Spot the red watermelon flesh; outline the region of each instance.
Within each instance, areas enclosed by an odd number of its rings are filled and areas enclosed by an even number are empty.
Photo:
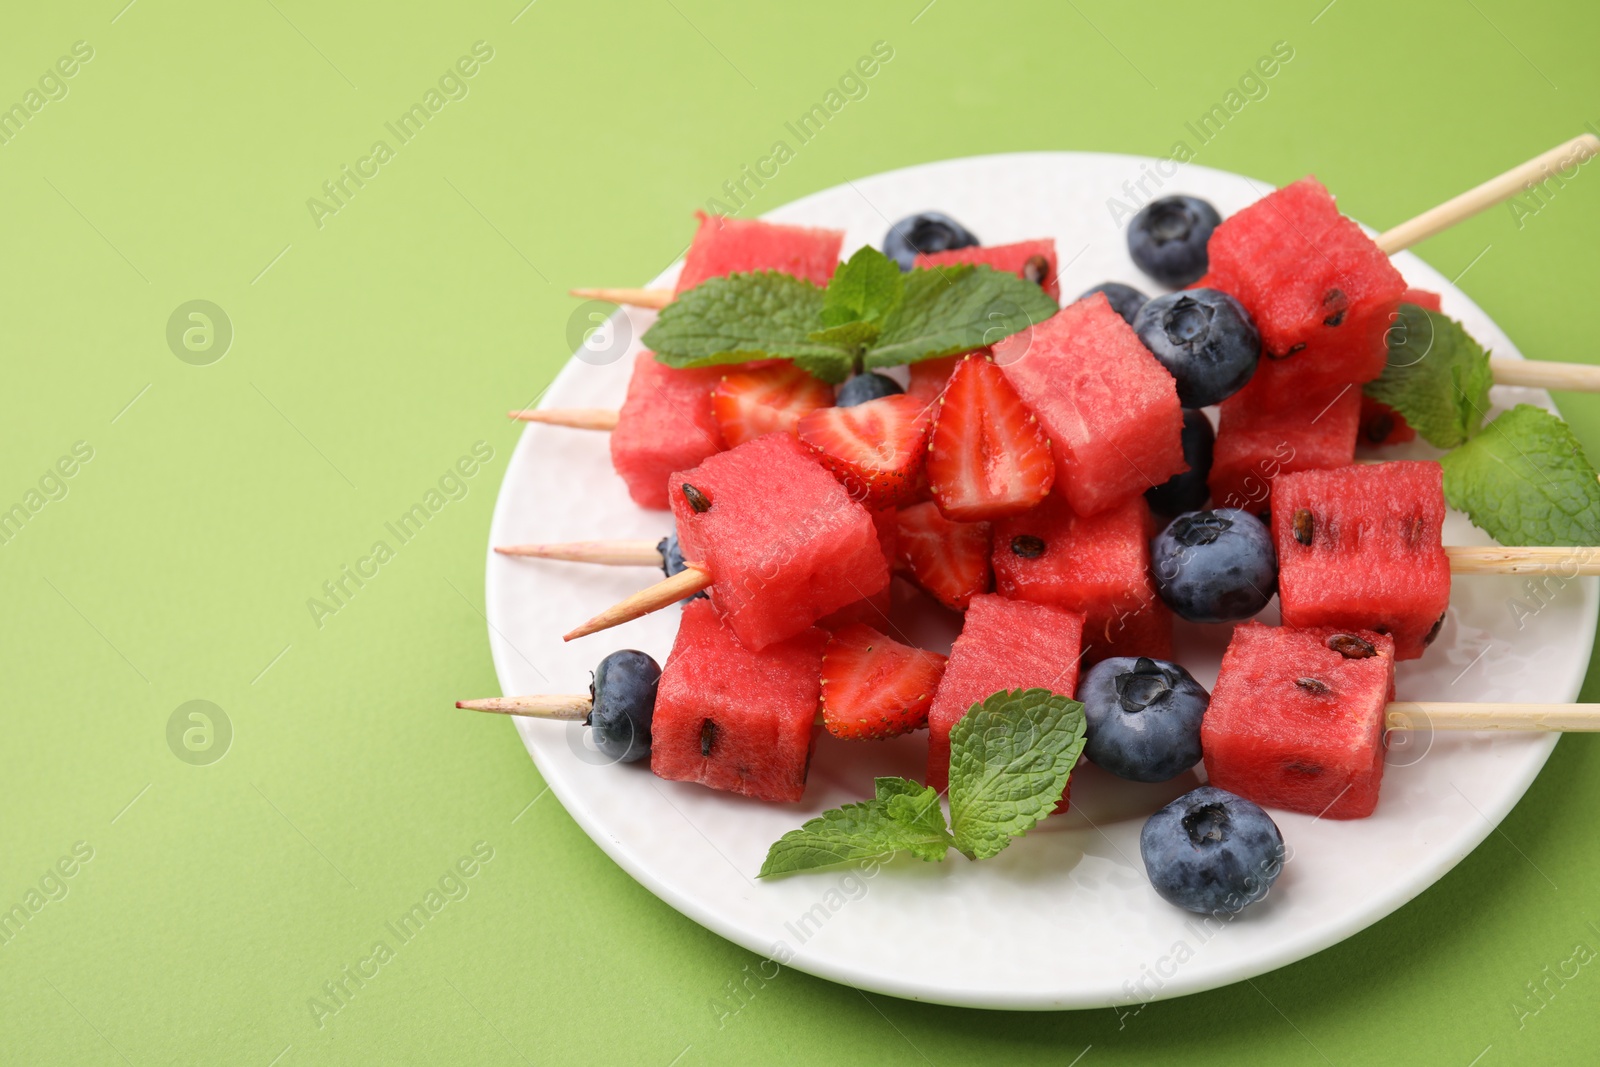
[[[1267,807],[1338,819],[1370,816],[1377,802],[1384,761],[1385,710],[1394,693],[1394,644],[1388,636],[1369,631],[1343,631],[1333,628],[1294,629],[1247,622],[1235,628],[1203,721],[1201,739],[1209,783]]]
[[[1075,692],[1083,621],[1081,613],[987,594],[972,597],[929,713],[929,760],[926,784],[944,792],[948,787],[951,729],[970,708],[998,691],[1041,687],[1070,698]]]
[[[837,266],[844,235],[842,231],[810,228],[697,213],[699,227],[687,253],[675,289],[680,293],[709,279],[736,273],[763,270],[781,271],[825,287]]]
[[[695,469],[671,474],[669,495],[685,560],[707,568],[713,580],[709,595],[739,639],[754,651],[798,634],[829,613],[884,590],[889,580],[888,567],[872,517],[790,433],[770,434],[709,457]],[[686,482],[709,507],[697,513],[683,490]]]
[[[962,360],[963,356],[957,355],[920,361],[909,365],[909,380],[906,393],[928,404],[934,403],[943,392],[957,364]]]
[[[993,562],[997,592],[1006,597],[1054,606],[1081,613],[1085,617],[1082,642],[1085,661],[1094,662],[1112,655],[1140,655],[1169,660],[1172,655],[1172,617],[1159,598],[1150,574],[1149,539],[1153,530],[1149,508],[1142,495],[1094,516],[1079,517],[1059,494],[1053,494],[1031,512],[995,522]]]
[[[882,590],[846,606],[819,620],[818,625],[831,630],[852,623],[860,623],[881,628],[887,625],[892,604],[891,587],[886,583]],[[892,565],[898,549],[898,518],[896,508],[885,508],[870,512],[883,556]]]
[[[1386,361],[1385,334],[1407,286],[1388,258],[1357,224],[1341,215],[1328,191],[1310,176],[1282,188],[1225,220],[1208,241],[1209,274],[1197,284],[1229,292],[1245,305],[1262,337],[1263,356],[1252,383],[1274,399],[1291,402],[1308,395],[1331,396],[1342,385],[1363,383],[1380,376]]]
[[[722,449],[723,441],[711,407],[711,393],[728,367],[675,369],[658,362],[650,351],[639,352],[615,429],[609,436],[613,467],[624,481],[633,500],[644,508],[667,509],[667,478],[673,471],[689,469]]]
[[[1361,628],[1392,635],[1397,659],[1418,658],[1437,635],[1450,600],[1450,566],[1441,539],[1446,508],[1440,465],[1429,460],[1351,465],[1333,470],[1302,472],[1280,476],[1274,487],[1272,532],[1279,563],[1279,590],[1282,618],[1287,626]]]
[[[1416,439],[1416,432],[1406,421],[1403,415],[1392,407],[1363,394],[1360,409],[1360,440],[1373,445],[1384,445],[1404,443]]]
[[[980,264],[989,266],[996,270],[1015,274],[1027,280],[1038,280],[1037,276],[1029,279],[1030,261],[1039,256],[1045,262],[1041,288],[1052,298],[1059,300],[1059,284],[1057,274],[1057,257],[1054,239],[1046,238],[990,247],[972,247],[918,255],[914,267],[927,269],[950,264]]]
[[[815,736],[814,725],[820,701],[822,660],[828,634],[812,628],[757,652],[748,651],[722,622],[710,601],[694,600],[685,607],[678,634],[659,681],[652,725],[651,770],[662,779],[697,782],[712,788],[775,802],[797,802],[803,794]]]
[[[1307,397],[1291,403],[1265,397],[1252,383],[1221,404],[1211,473],[1208,480],[1212,495],[1212,506],[1239,508],[1264,515],[1270,507],[1272,481],[1286,472],[1346,466],[1353,461],[1362,405],[1360,386],[1348,385],[1336,388],[1331,395]]]
[[[1402,296],[1401,302],[1416,305],[1437,313],[1442,312],[1442,300],[1440,294],[1425,290],[1414,288],[1407,288]]]
[[[1182,414],[1174,380],[1100,292],[1068,306],[1044,322],[1006,338],[994,347],[994,358],[1050,437],[1056,462],[1057,481],[1074,510],[1086,516],[1111,508],[1187,469],[1181,448]]]

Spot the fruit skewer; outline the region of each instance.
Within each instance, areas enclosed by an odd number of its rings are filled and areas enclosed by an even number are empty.
[[[1567,577],[1600,575],[1600,551],[1554,546],[1444,546],[1451,574],[1529,575],[1558,573]],[[647,615],[714,586],[710,571],[692,561],[686,561],[683,570],[622,600],[563,636],[565,642],[608,629]],[[596,548],[560,554],[533,551],[508,553],[587,562],[607,562],[598,556],[630,554],[629,564],[659,565],[660,557],[652,544],[649,557],[633,548],[643,542],[621,543],[587,542]],[[570,545],[522,547],[570,550]]]
[[[1461,731],[1498,730],[1508,732],[1600,732],[1600,703],[1547,704],[1527,703],[1482,703],[1425,701],[1391,701],[1385,705],[1385,730],[1427,729]],[[588,694],[542,694],[457,701],[455,708],[513,716],[563,721],[583,721],[589,717],[594,699]],[[814,718],[814,725],[825,725],[821,712]]]

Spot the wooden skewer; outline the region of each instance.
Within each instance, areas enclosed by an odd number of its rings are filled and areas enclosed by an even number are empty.
[[[1391,702],[1386,709],[1386,728],[1392,730],[1418,729],[1479,731],[1600,732],[1600,704],[1457,703],[1453,702]],[[456,702],[457,708],[508,715],[571,721],[585,720],[591,707],[591,696],[584,694],[504,697]],[[816,724],[824,724],[820,713]]]
[[[491,713],[572,721],[580,721],[587,718],[592,706],[592,698],[587,694],[503,697],[455,702],[457,708]]]
[[[646,615],[706,589],[712,584],[710,573],[692,564],[688,564],[684,570],[632,595],[564,635],[563,640],[568,641],[604,630]]]
[[[1555,573],[1566,577],[1600,575],[1600,551],[1590,547],[1498,546],[1447,546],[1445,550],[1450,560],[1451,571],[1455,574],[1491,574],[1510,575]]]
[[[1445,546],[1452,573],[1516,575],[1535,574],[1558,574],[1568,578],[1582,575],[1600,575],[1600,550],[1586,547],[1502,546]],[[563,637],[568,640],[598,632],[656,611],[712,585],[709,573],[691,564],[682,572],[641,590],[596,616]]]
[[[671,303],[676,294],[670,289],[628,288],[576,288],[568,291],[573,296],[650,309],[661,309]]]
[[[1493,356],[1488,361],[1496,385],[1529,387],[1572,392],[1600,392],[1600,366],[1560,362],[1519,360]]]
[[[663,560],[657,546],[660,541],[644,540],[613,540],[542,544],[525,544],[495,547],[494,551],[506,555],[590,563],[614,566],[644,566],[661,567]]]
[[[618,412],[613,409],[526,409],[508,411],[508,417],[515,420],[593,430],[610,431],[616,428],[618,421]]]
[[[1569,169],[1600,153],[1600,137],[1586,133],[1553,148],[1379,235],[1376,239],[1377,246],[1389,255],[1410,247],[1549,178],[1555,172]]]

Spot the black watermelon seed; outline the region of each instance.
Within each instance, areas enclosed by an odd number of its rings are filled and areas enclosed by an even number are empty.
[[[701,491],[692,485],[685,482],[682,486],[683,495],[693,511],[698,514],[706,512],[712,505],[708,497]]]
[[[717,731],[715,722],[708,718],[703,721],[700,733],[700,744],[702,757],[709,757],[715,742]]]
[[[1425,646],[1429,645],[1438,637],[1445,619],[1446,613],[1442,613],[1425,636],[1423,642]]]
[[[1024,279],[1042,287],[1049,276],[1049,262],[1045,256],[1036,254],[1028,258],[1023,265],[1021,273]]]
[[[1377,649],[1373,644],[1353,634],[1342,633],[1329,636],[1325,642],[1326,647],[1339,653],[1347,659],[1358,659],[1367,658],[1377,655]]]
[[[1013,537],[1011,541],[1011,549],[1014,554],[1025,559],[1035,559],[1043,555],[1046,549],[1045,542],[1037,536],[1025,534],[1020,534]]]
[[[1315,695],[1326,695],[1331,693],[1331,688],[1320,680],[1309,677],[1303,677],[1295,679],[1295,686]]]
[[[1293,513],[1293,535],[1296,541],[1303,545],[1308,547],[1313,544],[1314,536],[1314,519],[1310,509],[1300,508]]]

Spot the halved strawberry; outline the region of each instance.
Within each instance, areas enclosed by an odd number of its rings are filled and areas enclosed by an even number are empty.
[[[947,657],[900,643],[864,624],[853,623],[835,630],[826,646],[822,664],[821,688],[824,723],[829,732],[840,738],[862,740],[890,738],[926,726],[929,707],[944,670]]]
[[[961,523],[945,518],[933,501],[900,509],[897,514],[897,555],[918,585],[952,610],[964,611],[973,595],[989,592],[993,584],[991,557],[992,531],[989,522]]]
[[[788,362],[784,361],[723,376],[712,395],[712,409],[726,445],[730,448],[772,432],[794,432],[799,419],[808,412],[834,404],[833,388]]]
[[[967,522],[1017,514],[1035,506],[1048,494],[1056,474],[1048,438],[998,366],[988,356],[972,355],[959,362],[935,411],[926,470],[933,497],[946,517]]]
[[[858,501],[872,510],[911,502],[916,497],[926,456],[925,446],[931,415],[928,405],[909,395],[893,395],[852,406],[820,408],[801,417],[796,430],[801,439]]]

